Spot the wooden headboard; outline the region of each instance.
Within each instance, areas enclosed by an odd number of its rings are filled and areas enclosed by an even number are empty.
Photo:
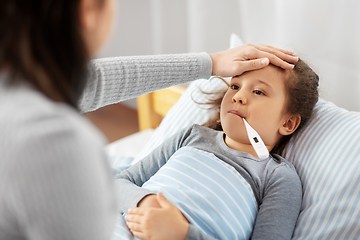
[[[172,87],[160,90],[147,94],[141,96],[137,98],[138,119],[139,123],[139,130],[141,131],[146,129],[151,128],[155,129],[160,123],[162,119],[166,114],[171,107],[177,102],[183,92],[185,91],[186,87],[182,85],[178,85]]]

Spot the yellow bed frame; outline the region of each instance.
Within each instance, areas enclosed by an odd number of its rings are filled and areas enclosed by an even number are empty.
[[[183,92],[185,91],[186,87],[182,85],[179,85],[160,90],[147,94],[141,96],[137,98],[138,119],[139,123],[139,131],[145,130],[151,128],[155,129],[160,123],[163,118],[171,107],[177,102]]]

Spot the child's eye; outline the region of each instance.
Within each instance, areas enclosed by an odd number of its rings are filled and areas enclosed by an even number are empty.
[[[266,94],[259,90],[254,90],[253,93],[255,93],[257,95],[264,95]]]
[[[239,90],[239,86],[235,85],[236,84],[231,84],[230,87],[232,90]]]

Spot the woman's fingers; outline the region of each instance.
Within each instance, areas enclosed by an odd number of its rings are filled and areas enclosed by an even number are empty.
[[[285,61],[284,58],[286,57],[281,58],[274,54],[266,53],[268,52],[264,52],[258,57],[264,57],[264,56],[269,59],[270,63],[274,65],[282,68],[286,70],[290,70],[294,68],[294,64],[291,63],[295,63],[297,60],[297,58],[295,62],[293,62]],[[293,59],[292,61],[294,61]]]
[[[295,63],[298,61],[298,57],[294,56],[292,51],[281,49],[267,45],[259,44],[260,45],[255,45],[256,48],[263,52],[269,53],[274,55],[280,59],[285,61],[289,63]]]
[[[294,54],[294,52],[290,50],[283,49],[268,45],[264,44],[258,44],[258,46],[263,47],[269,49],[275,49],[273,50],[278,51],[288,55],[293,56]]]
[[[268,65],[269,65],[269,59],[267,58],[263,58],[261,59],[257,59],[244,61],[240,61],[238,62],[238,66],[234,66],[238,69],[242,69],[241,73],[242,72],[254,70],[260,69]]]
[[[231,77],[242,74],[244,72],[257,69],[262,68],[268,65],[265,59],[268,59],[271,64],[278,66],[284,69],[294,69],[294,63],[298,62],[298,58],[293,55],[293,51],[285,50],[266,45],[261,44],[257,45],[250,44],[246,44],[238,47],[227,50],[223,52],[216,53],[210,54],[213,64],[212,75],[226,77]]]
[[[276,48],[270,46],[262,45],[249,45],[251,46],[248,53],[248,58],[250,59],[254,59],[263,58],[265,57],[269,59],[272,64],[280,67],[284,69],[293,69],[294,67],[293,63],[295,63],[298,61],[298,57],[290,55],[284,52]]]

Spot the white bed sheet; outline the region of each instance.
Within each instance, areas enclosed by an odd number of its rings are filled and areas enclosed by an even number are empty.
[[[106,146],[105,149],[106,153],[110,156],[117,156],[132,157],[134,158],[145,146],[150,139],[154,131],[154,129],[146,129],[148,130],[141,131],[128,136],[111,143]]]

